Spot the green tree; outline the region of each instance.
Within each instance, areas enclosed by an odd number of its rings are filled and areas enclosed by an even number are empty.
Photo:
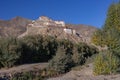
[[[93,36],[92,41],[94,44],[98,45],[102,46],[101,45],[103,46],[107,46],[109,50],[111,50],[115,51],[115,50],[119,53],[118,51],[120,50],[120,3],[118,2],[119,3],[115,3],[111,4],[108,10],[107,17],[104,25],[102,29],[97,31]]]
[[[78,53],[78,52],[77,48],[74,48],[73,53],[73,54],[72,58],[76,66],[77,65],[83,65],[81,64],[85,63],[85,59],[82,53]]]
[[[110,7],[109,7],[107,16],[104,27],[102,28],[107,31],[108,31],[108,29],[114,28],[120,31],[120,3],[113,3],[113,5],[112,3]]]
[[[86,43],[79,43],[74,47],[73,52],[73,54],[72,58],[75,64],[78,65],[83,65],[86,61],[87,59],[93,55],[98,53],[98,51],[95,47],[87,45]]]
[[[1,63],[3,67],[7,67],[7,68],[11,67],[15,65],[15,61],[16,63],[19,58],[20,58],[22,50],[22,47],[20,43],[17,39],[13,38],[1,38],[0,41],[0,63]]]
[[[66,53],[66,49],[65,51],[64,47],[59,47],[57,51],[55,56],[54,56],[52,60],[50,60],[48,68],[50,70],[56,71],[60,73],[64,73],[70,70],[70,69],[73,65],[72,57],[70,53]]]
[[[104,32],[100,29],[98,29],[94,34],[94,35],[91,40],[91,42],[95,44],[96,45],[104,46],[105,45],[104,40],[104,36],[105,38],[104,33],[106,32]]]
[[[104,52],[96,57],[94,65],[94,70],[95,74],[109,74],[115,72],[116,72],[116,71],[119,67],[120,49],[120,3],[115,3],[111,5],[110,5],[105,23],[102,29],[101,30],[100,34],[99,31],[95,32],[99,34],[95,35],[93,35],[93,43],[100,45],[103,44],[101,45],[106,45],[108,47],[108,51]],[[102,36],[101,34],[102,32]]]
[[[33,36],[26,36],[22,39],[21,39],[23,43],[23,49],[22,58],[21,59],[22,63],[27,63],[42,62],[46,62],[53,57],[53,54],[54,56],[57,50],[58,43],[56,39],[53,37],[49,36],[35,35]]]
[[[58,40],[58,45],[63,47],[66,51],[68,53],[72,54],[72,52],[74,45],[70,40],[62,39],[63,40]]]
[[[23,42],[23,52],[21,57],[21,61],[20,59],[21,63],[29,63],[38,62],[42,60],[40,59],[43,46],[42,45],[43,40],[43,36],[39,35],[34,35],[36,36],[26,36],[20,40]]]

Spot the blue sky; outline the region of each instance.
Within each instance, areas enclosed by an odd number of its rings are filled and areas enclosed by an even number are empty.
[[[62,20],[66,22],[67,23],[78,24],[82,24],[91,25],[97,27],[101,27],[104,23],[104,21],[106,17],[107,10],[109,6],[112,2],[116,1],[118,0],[0,0],[0,19],[7,20],[12,18],[16,16],[19,16],[24,17],[30,19],[36,19],[40,16],[47,16],[53,19],[54,20]]]

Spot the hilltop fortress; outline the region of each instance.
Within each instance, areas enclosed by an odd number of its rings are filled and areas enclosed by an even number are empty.
[[[56,37],[58,39],[68,39],[72,41],[77,43],[78,42],[85,42],[89,43],[90,41],[90,39],[82,35],[83,33],[78,32],[80,31],[76,31],[77,26],[76,28],[74,27],[73,27],[66,25],[64,21],[55,21],[45,16],[42,16],[40,17],[36,20],[34,20],[29,24],[28,25],[26,31],[26,32],[19,36],[19,38],[23,37],[27,35],[37,35],[35,34],[47,35]]]
[[[65,25],[64,21],[54,21],[51,19],[47,17],[43,16],[39,17],[39,19],[35,21],[34,19],[30,25],[29,23],[29,26],[36,27],[42,27],[53,26],[62,27],[60,26],[64,27]]]
[[[64,21],[54,21],[51,19],[47,17],[43,16],[41,16],[41,18],[40,16],[38,20],[33,20],[32,23],[28,24],[26,33],[25,34],[32,34],[30,35],[35,34],[46,34],[46,32],[48,32],[53,28],[55,29],[53,30],[59,31],[57,32],[62,31],[64,32],[62,33],[72,34],[76,34],[76,31],[74,29],[67,27],[66,26]],[[22,35],[24,36],[24,34]]]

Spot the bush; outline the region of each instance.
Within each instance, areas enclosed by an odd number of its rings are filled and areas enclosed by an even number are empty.
[[[21,58],[21,63],[29,63],[38,62],[42,59],[40,59],[41,52],[40,52],[42,47],[44,46],[42,46],[43,38],[41,35],[36,35],[34,36],[26,36],[21,39],[21,40],[23,43],[23,52]],[[26,58],[26,56],[27,56],[27,57]]]
[[[78,45],[77,43],[77,47],[76,45],[73,50],[73,54],[72,58],[75,64],[77,65],[81,65],[85,63],[87,59],[93,55],[98,53],[98,51],[95,47],[91,46],[86,45],[88,44],[83,43],[79,43]]]
[[[11,67],[15,65],[15,61],[16,63],[17,61],[20,57],[21,56],[22,48],[20,43],[17,39],[13,38],[1,38],[0,41],[0,64],[2,64],[2,66],[7,68]]]
[[[70,70],[70,69],[73,65],[73,62],[71,58],[71,54],[70,53],[66,53],[66,49],[65,51],[64,47],[59,47],[57,52],[55,56],[54,56],[52,60],[50,60],[48,68],[50,70],[57,71],[59,73],[64,73]]]
[[[83,53],[83,55],[86,59],[87,58],[91,56],[94,54],[98,53],[98,49],[93,46],[90,46],[85,43],[78,43],[77,47],[78,49],[78,53]]]
[[[74,47],[72,59],[73,59],[75,65],[83,65],[81,64],[85,63],[85,59],[82,53],[78,53],[78,50],[75,48]]]
[[[104,74],[110,74],[116,72],[118,68],[120,63],[119,58],[109,51],[105,51],[100,53],[98,54],[100,55],[96,56],[94,63],[94,73],[95,75]]]
[[[45,68],[43,69],[37,70],[28,71],[26,72],[27,71],[23,72],[12,73],[14,74],[10,73],[10,75],[8,74],[5,75],[0,77],[0,80],[47,80],[49,78],[59,76],[59,74],[58,73],[54,71],[50,71]]]
[[[40,35],[35,35],[33,36],[26,36],[22,39],[21,39],[23,43],[23,51],[21,59],[22,63],[27,63],[42,62],[46,62],[53,57],[53,54],[54,56],[57,50],[57,45],[58,45],[57,41],[54,37],[48,36],[44,36],[44,37]]]
[[[42,76],[39,74],[40,75],[36,75],[36,73],[32,72],[22,72],[24,73],[19,73],[15,75],[11,78],[8,80],[43,80]]]
[[[62,40],[58,40],[59,47],[60,46],[62,46],[64,48],[66,53],[68,53],[72,54],[72,52],[74,45],[71,41],[64,39],[60,39]]]

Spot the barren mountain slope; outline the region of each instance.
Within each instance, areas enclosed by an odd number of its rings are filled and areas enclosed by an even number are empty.
[[[11,36],[22,37],[28,35],[36,35],[34,34],[48,35],[56,37],[58,39],[68,39],[75,42],[79,42],[81,41],[89,43],[92,35],[97,29],[97,28],[91,26],[83,25],[79,25],[67,24],[66,25],[64,21],[59,21],[53,20],[45,16],[42,16],[40,17],[36,20],[30,20],[20,17],[16,17],[10,20],[0,20],[0,37],[6,37]]]
[[[13,36],[17,36],[21,34],[26,31],[26,27],[30,22],[31,24],[31,20],[26,19],[21,17],[16,17],[10,20],[0,20],[0,36],[2,37]]]
[[[37,34],[48,35],[56,37],[58,39],[70,39],[68,40],[78,43],[76,42],[81,42],[81,41],[83,42],[90,43],[90,40],[92,35],[97,29],[94,27],[83,25],[77,25],[65,24],[65,22],[63,21],[56,21],[44,16],[40,16],[42,17],[38,17],[40,18],[31,22],[33,23],[30,23],[27,27],[27,28],[26,32],[19,36],[20,37],[22,37],[28,35],[35,35]]]

